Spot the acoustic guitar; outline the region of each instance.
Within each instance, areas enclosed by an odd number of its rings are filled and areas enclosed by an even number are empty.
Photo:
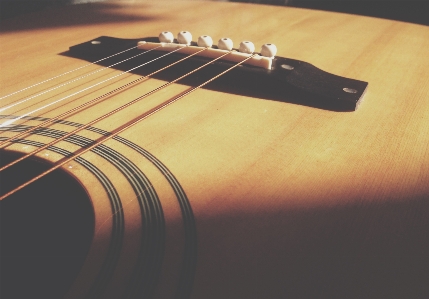
[[[123,1],[58,7],[2,21],[0,45],[1,263],[1,298],[415,298],[429,298],[429,27],[368,17],[284,7],[218,2]]]

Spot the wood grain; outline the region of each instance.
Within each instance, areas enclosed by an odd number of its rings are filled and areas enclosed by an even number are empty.
[[[2,21],[0,41],[0,76],[1,96],[82,65],[86,62],[59,55],[70,47],[102,35],[126,38],[153,36],[164,30],[172,31],[189,30],[195,38],[206,33],[216,40],[227,35],[237,45],[242,40],[250,40],[258,47],[267,42],[277,44],[279,56],[303,60],[331,73],[370,82],[363,102],[356,112],[333,112],[302,106],[205,90],[198,90],[119,135],[144,148],[165,164],[186,192],[196,219],[198,239],[198,258],[192,298],[363,298],[422,298],[429,293],[424,283],[428,279],[429,221],[429,27],[360,16],[284,7],[218,2],[121,1],[113,3],[67,6]],[[176,288],[184,238],[181,212],[173,191],[159,170],[132,150],[114,141],[107,141],[107,145],[133,161],[150,179],[161,201],[166,223],[166,251],[161,278],[155,298],[170,298]],[[124,249],[135,255],[133,238],[139,234],[137,203],[131,187],[115,168],[90,153],[84,155],[112,178],[124,203],[127,234]],[[160,80],[151,79],[66,120],[84,123],[162,84]],[[185,90],[185,86],[175,85],[96,125],[100,129],[111,131],[159,103]],[[112,215],[91,174],[77,166],[68,170],[82,183],[92,198],[96,216],[96,232],[102,232]],[[109,85],[42,112],[36,116],[52,117],[72,107],[137,77],[129,74]],[[122,254],[123,262],[104,298],[120,298],[119,292],[131,265]],[[34,93],[29,91],[1,100],[1,106]],[[19,115],[35,108],[31,105],[10,110],[8,114]],[[67,298],[80,298],[88,285],[74,289]],[[63,92],[80,89],[90,82],[67,86]],[[37,156],[54,162],[61,157],[42,153]],[[13,144],[7,150],[24,151],[21,145]],[[94,139],[99,135],[82,131],[82,135]],[[65,125],[52,125],[56,129],[71,130]],[[92,276],[83,274],[80,283]],[[64,144],[65,149],[76,150],[73,146]],[[27,125],[34,125],[36,121],[23,121]],[[45,142],[46,137],[30,137]],[[118,74],[113,69],[104,74]]]

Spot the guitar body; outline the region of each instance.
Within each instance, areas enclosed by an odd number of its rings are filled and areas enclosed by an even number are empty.
[[[250,40],[258,47],[265,43],[276,43],[279,56],[305,61],[336,75],[370,82],[365,96],[356,112],[340,112],[266,99],[262,95],[246,96],[205,89],[198,89],[54,171],[2,201],[2,298],[400,298],[426,298],[429,294],[429,115],[429,27],[359,16],[282,7],[210,2],[140,2],[66,6],[2,21],[0,43],[0,75],[1,97],[84,65],[86,61],[66,56],[69,47],[106,35],[123,38],[153,36],[163,31],[189,30],[196,39],[205,33],[216,41],[223,36],[231,37],[236,47],[241,40]],[[24,116],[10,125],[1,127],[0,142],[140,77],[130,73],[83,92],[79,91],[122,72],[111,68],[89,75],[101,67],[90,66],[1,99],[1,123],[18,116]],[[123,125],[163,102],[187,90],[189,86],[173,84],[47,148],[1,173],[2,195],[13,186],[21,184],[76,152],[117,131]],[[102,115],[164,84],[161,79],[147,78],[135,84],[1,147],[1,165],[31,152]],[[37,112],[32,110],[76,92],[80,93]],[[79,77],[83,78],[36,97],[40,93]],[[2,109],[31,97],[25,103]]]

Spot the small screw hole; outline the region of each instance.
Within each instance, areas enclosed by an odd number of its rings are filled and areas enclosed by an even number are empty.
[[[356,89],[348,88],[343,88],[343,92],[344,91],[348,93],[357,93],[357,90]]]
[[[293,70],[294,68],[295,67],[286,64],[282,64],[281,67],[284,69],[289,70]]]

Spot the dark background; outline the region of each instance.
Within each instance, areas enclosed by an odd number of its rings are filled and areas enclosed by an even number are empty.
[[[282,5],[305,8],[322,10],[340,12],[354,14],[363,15],[402,21],[425,25],[429,25],[429,0],[377,0],[373,1],[369,0],[231,0],[234,2],[240,2],[259,3],[277,5]]]
[[[288,6],[324,10],[363,15],[402,21],[425,25],[429,25],[429,0],[410,1],[404,0],[378,0],[374,1],[368,0],[229,0],[235,2],[244,2]],[[0,0],[0,19],[4,19],[53,6],[71,4],[74,0]]]

